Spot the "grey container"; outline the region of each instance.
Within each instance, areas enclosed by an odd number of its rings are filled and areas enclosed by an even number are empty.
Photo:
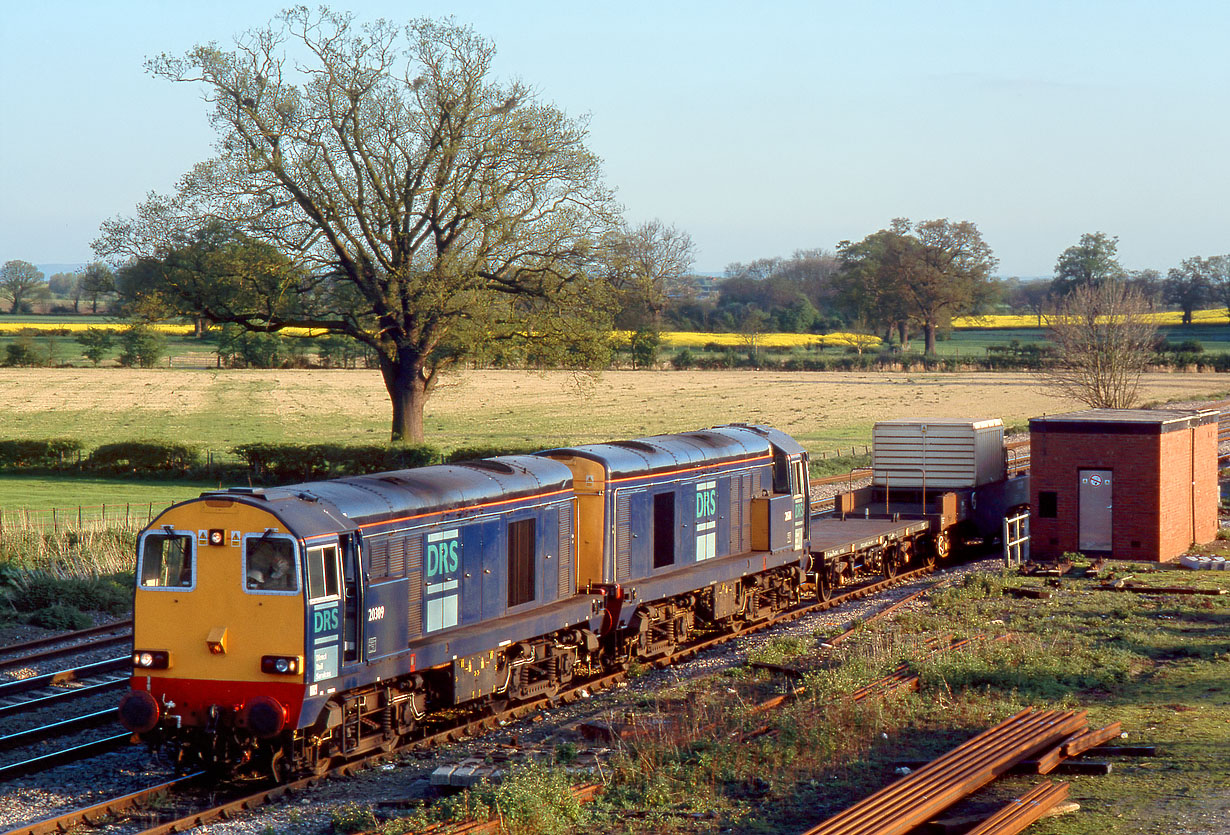
[[[873,485],[894,488],[958,489],[975,487],[1005,479],[1005,462],[1002,421],[998,419],[978,420],[937,418],[923,420],[905,419],[876,422],[873,432]]]

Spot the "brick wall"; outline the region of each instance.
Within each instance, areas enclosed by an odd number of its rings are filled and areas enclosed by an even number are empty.
[[[1211,541],[1216,536],[1218,491],[1216,423],[1157,434],[1118,434],[1111,424],[1104,433],[1045,431],[1031,434],[1031,555],[1044,560],[1079,550],[1079,470],[1104,469],[1112,471],[1112,558],[1171,561],[1193,544]],[[1040,494],[1046,490],[1056,493],[1056,518],[1039,517]]]

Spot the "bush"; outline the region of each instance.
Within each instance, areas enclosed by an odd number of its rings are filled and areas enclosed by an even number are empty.
[[[242,457],[255,477],[267,483],[285,483],[413,468],[427,465],[438,461],[441,453],[436,448],[426,445],[386,446],[347,446],[328,444],[315,444],[307,445],[254,443],[236,447],[232,450]]]
[[[16,573],[7,578],[12,587],[11,602],[18,611],[36,613],[61,606],[74,610],[101,612],[114,615],[124,614],[131,610],[133,592],[130,575],[109,575],[104,577],[86,578],[75,577],[63,578],[39,571]]]
[[[6,347],[5,365],[27,367],[43,365],[43,362],[30,338],[23,334],[17,340]]]
[[[118,360],[123,367],[153,368],[166,352],[166,339],[163,334],[145,325],[132,325],[120,334],[121,352]]]
[[[55,604],[45,609],[39,610],[31,614],[26,620],[29,624],[51,630],[62,631],[72,631],[84,629],[94,626],[91,618],[83,612],[73,607],[61,604]]]
[[[46,440],[0,440],[0,469],[51,469],[61,466],[83,449],[79,441],[71,439],[48,439]]]
[[[75,340],[82,346],[82,354],[96,366],[105,358],[112,346],[113,339],[111,331],[92,327],[76,335]]]
[[[540,451],[541,447],[535,446],[475,446],[461,447],[453,450],[445,456],[444,463],[456,463],[506,455],[524,455],[533,454]]]
[[[695,366],[697,361],[695,356],[691,350],[685,347],[677,352],[671,361],[673,367],[678,370],[686,370]]]
[[[88,461],[88,468],[111,473],[127,473],[136,472],[159,473],[186,471],[200,466],[200,455],[195,447],[167,442],[119,442],[98,447],[91,455]]]

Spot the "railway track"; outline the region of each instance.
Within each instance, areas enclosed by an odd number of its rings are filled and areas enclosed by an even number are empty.
[[[219,802],[183,813],[173,813],[174,819],[161,820],[141,830],[141,835],[162,835],[208,824],[242,810],[251,809],[313,785],[328,776],[346,775],[392,754],[442,746],[481,734],[549,708],[571,703],[590,694],[611,688],[628,677],[627,669],[620,668],[599,673],[575,681],[566,689],[552,695],[539,697],[486,715],[472,715],[426,727],[414,737],[384,751],[348,762],[331,761],[329,771],[285,783],[264,785],[254,792],[250,789],[236,790]],[[930,573],[933,568],[925,566],[898,574],[895,578],[869,582],[835,591],[829,599],[805,602],[760,621],[716,634],[700,637],[668,654],[648,661],[656,667],[665,667],[691,658],[699,653],[741,636],[751,634],[868,596]],[[126,815],[149,804],[151,798],[170,795],[177,796],[193,785],[191,781],[177,780],[13,829],[4,835],[42,835],[53,832],[63,832],[104,815]]]
[[[132,638],[132,619],[38,639],[6,647],[0,655],[0,672],[30,666],[54,659],[117,646],[130,646]]]

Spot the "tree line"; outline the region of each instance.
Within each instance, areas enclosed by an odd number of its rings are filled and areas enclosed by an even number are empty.
[[[695,255],[690,235],[660,221],[629,226],[588,145],[588,124],[544,101],[530,84],[493,77],[494,43],[451,19],[360,23],[349,13],[296,7],[237,37],[233,49],[202,43],[180,56],[162,54],[146,63],[152,75],[202,90],[217,137],[217,155],[196,165],[170,194],[151,194],[131,215],[104,221],[93,248],[104,265],[80,277],[80,296],[96,308],[107,269],[119,310],[139,321],[186,315],[202,331],[212,323],[254,334],[302,332],[348,340],[374,355],[390,398],[392,439],[423,441],[423,407],[443,369],[478,356],[524,358],[526,362],[584,368],[604,365],[610,328],[626,328],[648,350],[664,326],[745,331],[850,329],[893,336],[902,348],[919,332],[928,354],[951,317],[988,310],[1002,297],[992,275],[998,261],[970,220],[897,220],[860,241],[730,268],[711,299],[689,275]],[[33,299],[39,285],[23,262],[8,262],[0,276],[0,291],[16,311]]]

